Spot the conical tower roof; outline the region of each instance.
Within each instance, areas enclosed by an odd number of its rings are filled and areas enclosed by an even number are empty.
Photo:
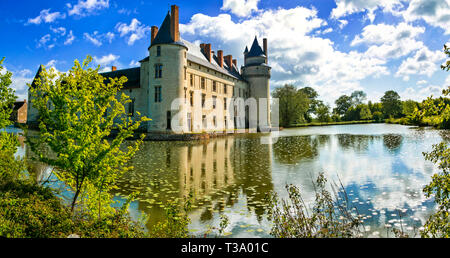
[[[249,53],[248,52],[247,57],[258,57],[260,56],[265,57],[265,54],[258,42],[256,35],[255,38]]]
[[[170,31],[171,23],[171,17],[170,13],[168,13],[165,18],[156,36],[151,45],[160,44],[165,44],[172,43],[175,41],[174,40],[171,35]]]

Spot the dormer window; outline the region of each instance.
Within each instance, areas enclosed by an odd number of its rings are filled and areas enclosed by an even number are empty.
[[[157,56],[161,56],[161,46],[157,46]]]

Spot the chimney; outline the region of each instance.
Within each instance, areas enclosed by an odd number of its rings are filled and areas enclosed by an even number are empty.
[[[152,26],[151,29],[151,44],[153,43],[154,39],[155,39],[158,32],[158,27],[156,26]]]
[[[176,42],[180,41],[179,26],[179,10],[178,6],[174,5],[172,5],[171,8],[171,26],[170,30],[172,38],[175,42]]]
[[[211,44],[205,44],[205,48],[204,49],[206,50],[204,50],[206,57],[210,63],[212,58],[211,51]]]
[[[117,67],[116,66],[112,66],[112,69],[110,70],[115,71],[117,70]]]
[[[223,67],[223,60],[224,62],[223,57],[223,52],[222,50],[218,50],[218,59],[219,65],[222,69]]]
[[[264,38],[263,41],[263,49],[266,56],[266,65],[268,62],[268,47],[267,38]]]
[[[237,68],[237,60],[235,59],[232,60],[234,66]]]
[[[232,55],[228,55],[224,57],[225,61],[227,65],[231,70],[232,66]]]

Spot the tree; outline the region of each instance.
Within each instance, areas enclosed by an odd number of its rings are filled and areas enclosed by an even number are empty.
[[[288,85],[276,88],[272,94],[273,97],[279,99],[280,125],[284,127],[287,127],[293,124],[305,121],[304,117],[307,112],[309,108],[310,101],[305,93],[296,89],[293,85]]]
[[[309,87],[303,87],[305,88],[301,88],[299,91],[303,92],[308,98],[310,101],[309,109],[308,110],[305,115],[305,119],[309,122],[313,121],[312,120],[311,114],[316,114],[317,116],[317,108],[324,103],[320,100],[316,100],[319,95],[313,88]]]
[[[317,119],[321,122],[328,122],[331,120],[330,113],[330,108],[329,106],[322,103],[322,104],[318,106],[316,111]]]
[[[335,101],[336,107],[334,110],[335,113],[341,116],[344,116],[348,110],[352,105],[352,98],[346,95],[342,95]]]
[[[449,214],[450,206],[450,153],[447,142],[444,141],[439,144],[434,145],[432,151],[424,154],[426,159],[438,164],[440,171],[432,176],[432,180],[423,190],[426,196],[429,197],[434,196],[435,202],[437,205],[437,211],[429,217],[424,226],[424,229],[421,233],[423,237],[439,237],[446,238],[450,237],[450,218]],[[437,101],[429,97],[422,105],[423,110],[417,111],[413,113],[421,118],[428,113],[436,114],[441,123],[449,122],[450,106],[443,98],[439,98]],[[450,59],[440,67],[445,71],[450,71]],[[445,90],[443,90],[443,95],[447,97],[450,93],[450,86]],[[450,49],[444,44],[444,52],[450,57]]]
[[[400,97],[396,91],[390,90],[391,91],[386,91],[384,95],[381,99],[381,100],[383,107],[383,112],[386,118],[387,117],[397,117],[401,114],[402,110],[402,104],[400,100]]]
[[[360,113],[359,115],[361,120],[368,120],[372,119],[372,115],[370,110],[368,106],[367,105],[363,105],[361,108]]]
[[[12,111],[12,107],[16,99],[15,92],[10,86],[12,82],[11,77],[12,77],[12,73],[8,71],[4,73],[2,72],[4,68],[3,66],[3,62],[5,58],[0,59],[0,129],[5,127],[11,124],[10,117]]]
[[[65,182],[73,193],[71,200],[71,210],[73,212],[81,193],[85,201],[98,203],[98,214],[99,218],[104,205],[109,208],[112,198],[108,192],[119,175],[131,168],[126,165],[127,161],[133,156],[142,141],[142,137],[133,145],[124,150],[120,147],[124,140],[132,136],[134,131],[139,128],[141,123],[148,120],[145,116],[134,121],[125,112],[125,105],[131,101],[124,93],[119,96],[119,91],[127,79],[124,77],[111,79],[107,79],[98,74],[99,66],[95,69],[88,67],[92,59],[89,55],[81,65],[76,59],[71,70],[66,73],[55,72],[54,68],[47,70],[44,66],[34,85],[29,85],[33,104],[39,113],[40,133],[37,138],[27,137],[27,141],[33,152],[37,154],[39,160],[53,167],[57,178]],[[49,148],[54,155],[45,155]]]
[[[417,110],[419,106],[417,102],[412,100],[407,100],[402,102],[402,114],[406,116],[413,114],[415,110]]]
[[[355,91],[350,95],[351,99],[352,105],[356,106],[362,104],[364,100],[365,100],[367,95],[362,91]]]

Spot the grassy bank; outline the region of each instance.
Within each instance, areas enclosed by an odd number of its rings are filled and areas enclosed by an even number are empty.
[[[360,121],[349,121],[331,122],[315,122],[300,124],[295,124],[288,127],[287,128],[303,127],[316,126],[321,126],[340,125],[361,124],[363,124],[376,123],[376,121],[374,120],[362,120]]]

